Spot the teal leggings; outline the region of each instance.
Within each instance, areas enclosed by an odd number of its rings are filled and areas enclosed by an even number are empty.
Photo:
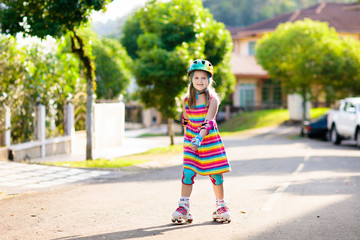
[[[194,178],[196,177],[196,173],[192,170],[190,169],[184,168],[183,173],[182,183],[187,185],[191,185],[194,184]],[[213,175],[209,175],[210,179],[214,185],[221,185],[223,182],[223,174],[215,174]]]

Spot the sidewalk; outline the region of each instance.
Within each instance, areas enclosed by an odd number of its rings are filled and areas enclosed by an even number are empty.
[[[0,199],[5,196],[14,195],[28,192],[39,191],[43,189],[52,188],[66,184],[84,181],[96,178],[118,178],[130,173],[121,171],[85,169],[80,169],[40,165],[6,161],[0,161]],[[118,157],[140,153],[156,147],[162,147],[169,146],[171,139],[167,136],[136,138],[144,133],[159,134],[166,134],[166,126],[160,126],[144,129],[133,130],[125,131],[125,138],[123,146],[119,147],[94,150],[94,159],[101,158],[111,159]],[[65,154],[33,159],[29,161],[30,163],[43,162],[70,161],[80,161],[85,160],[85,137],[80,134],[78,136],[76,147],[72,154]],[[175,137],[175,144],[182,144],[183,138],[181,137]]]

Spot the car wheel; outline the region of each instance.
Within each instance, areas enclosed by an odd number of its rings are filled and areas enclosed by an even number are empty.
[[[331,137],[330,139],[330,131],[326,131],[326,132],[323,137],[323,140],[326,141],[330,141]]]
[[[303,126],[302,126],[300,131],[300,135],[301,137],[305,137],[305,131]]]
[[[331,140],[333,144],[338,145],[341,143],[341,139],[338,133],[337,132],[336,128],[334,125],[331,130]]]
[[[357,132],[357,138],[356,143],[357,141],[357,147],[360,148],[360,129],[358,129]]]

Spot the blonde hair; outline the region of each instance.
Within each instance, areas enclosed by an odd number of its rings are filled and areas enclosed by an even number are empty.
[[[217,98],[217,99],[220,104],[220,98],[215,89],[213,86],[214,82],[212,77],[209,78],[209,83],[207,89],[208,90],[204,93],[202,94],[205,94],[205,100],[207,109],[208,108],[210,103],[211,97]],[[190,82],[188,85],[188,90],[186,96],[185,94],[185,98],[188,98],[188,102],[189,108],[194,108],[196,105],[196,95],[197,91],[193,85],[191,79],[191,74],[190,77]]]

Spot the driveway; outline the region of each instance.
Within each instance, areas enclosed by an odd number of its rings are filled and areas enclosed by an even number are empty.
[[[155,160],[121,176],[100,175],[83,182],[69,184],[35,193],[21,195],[13,198],[8,198],[0,200],[0,213],[1,217],[0,230],[5,239],[232,239],[360,239],[360,151],[350,142],[337,147],[328,142],[297,138],[298,128],[290,126],[283,126],[278,128],[268,128],[245,133],[238,136],[223,138],[233,171],[224,175],[225,193],[232,215],[232,222],[228,224],[219,224],[212,222],[211,214],[214,209],[214,196],[209,177],[196,176],[193,194],[191,198],[191,211],[195,221],[188,225],[175,225],[170,222],[171,213],[175,210],[180,193],[181,165],[181,155],[164,163]]]

